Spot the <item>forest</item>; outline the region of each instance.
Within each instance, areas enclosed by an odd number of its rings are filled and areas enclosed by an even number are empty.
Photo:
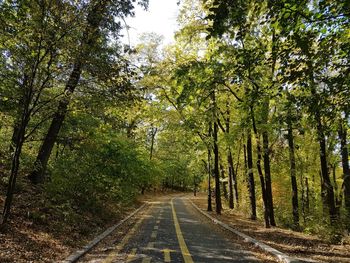
[[[148,0],[88,0],[80,1],[58,0],[0,0],[0,176],[1,231],[8,231],[22,217],[36,225],[57,226],[79,224],[87,215],[101,224],[134,204],[139,196],[149,193],[169,191],[204,193],[208,196],[208,210],[221,214],[223,209],[232,209],[253,220],[262,221],[266,228],[277,226],[319,236],[336,243],[349,239],[350,218],[349,118],[350,112],[350,1],[340,0],[179,0],[178,30],[175,34],[175,43],[163,45],[162,36],[152,33],[141,34],[138,46],[131,46],[121,41],[126,28],[125,19],[134,14],[136,4],[147,10]]]

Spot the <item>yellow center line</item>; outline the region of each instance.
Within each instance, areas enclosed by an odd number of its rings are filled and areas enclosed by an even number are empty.
[[[157,235],[157,231],[152,231],[151,238],[156,238]]]
[[[175,208],[173,203],[173,199],[172,198],[171,203],[173,217],[176,233],[181,251],[182,255],[183,255],[184,261],[186,263],[194,263],[192,259],[191,255],[186,245],[179,223],[176,213]]]
[[[128,256],[127,261],[128,262],[132,261],[134,258],[135,258],[137,249],[135,248],[133,248]]]
[[[155,242],[150,242],[147,244],[147,248],[150,249],[154,248],[154,246]]]
[[[171,262],[170,253],[171,251],[169,249],[165,249],[163,250],[164,254],[164,262]]]
[[[154,247],[155,242],[150,242],[148,243],[146,248],[149,249],[153,249]],[[142,263],[149,263],[151,262],[151,258],[146,256],[146,257],[143,258]]]
[[[139,220],[137,222],[133,227],[115,248],[115,250],[110,253],[107,258],[103,261],[101,262],[106,263],[112,263],[114,259],[118,254],[124,247],[136,231],[142,222],[144,218],[144,216],[141,216]]]

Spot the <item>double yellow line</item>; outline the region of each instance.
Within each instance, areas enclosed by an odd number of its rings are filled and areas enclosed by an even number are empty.
[[[171,204],[173,217],[176,233],[178,240],[181,252],[185,263],[193,263],[193,261],[190,253],[185,242],[183,235],[181,231],[180,225],[178,220],[173,202],[174,197],[171,201]]]
[[[170,203],[171,205],[174,224],[178,241],[181,252],[185,263],[194,263],[194,262],[190,253],[187,246],[182,233],[173,202],[173,198]],[[143,216],[142,216],[127,235],[124,237],[120,243],[112,253],[110,253],[103,263],[111,263],[113,260],[124,247],[132,236],[133,236],[140,225],[144,218]],[[164,250],[165,256],[165,262],[170,262],[170,250]],[[146,263],[151,262],[151,259],[147,257],[141,262]],[[129,260],[133,258],[133,254],[137,251],[133,251],[130,256]]]

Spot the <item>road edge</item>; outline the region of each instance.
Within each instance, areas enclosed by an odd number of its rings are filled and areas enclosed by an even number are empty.
[[[110,227],[91,241],[86,245],[80,249],[76,251],[70,255],[65,259],[60,262],[62,263],[74,263],[78,261],[78,260],[92,249],[105,238],[122,225],[132,217],[140,211],[147,206],[148,203],[144,203],[144,204],[130,214],[121,221],[118,223]]]
[[[194,204],[192,200],[188,198],[186,198],[192,205],[195,209],[208,218],[216,224],[217,224],[229,231],[243,238],[244,241],[250,243],[254,244],[255,246],[272,255],[278,259],[280,261],[286,263],[297,263],[306,262],[295,258],[291,257],[284,253],[276,249],[269,246],[264,243],[257,240],[249,236],[234,229],[228,225],[222,222],[211,216],[198,207],[196,204]]]

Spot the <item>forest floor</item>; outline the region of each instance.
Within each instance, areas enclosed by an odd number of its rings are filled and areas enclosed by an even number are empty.
[[[350,262],[350,244],[333,244],[330,242],[318,237],[277,227],[266,229],[262,221],[253,221],[248,219],[242,215],[229,209],[224,209],[222,215],[216,215],[215,212],[210,212],[209,214],[219,220],[229,225],[235,229],[256,239],[278,250],[287,254],[292,257],[318,262],[335,262],[339,263],[344,262]],[[207,204],[207,195],[202,193],[194,197],[189,198],[199,207],[206,212]]]
[[[18,192],[14,197],[12,211],[9,222],[5,228],[0,231],[0,263],[6,263],[10,262],[23,263],[34,262],[38,263],[47,262],[57,262],[63,259],[90,241],[99,234],[122,219],[133,210],[141,205],[142,201],[160,197],[165,194],[159,193],[141,196],[139,200],[127,207],[115,207],[116,213],[112,216],[108,216],[104,217],[99,214],[87,213],[88,212],[75,214],[73,219],[71,215],[64,216],[64,210],[60,207],[48,207],[40,187],[34,187],[20,180]],[[4,186],[0,184],[0,207],[3,208],[4,197],[6,190]]]

